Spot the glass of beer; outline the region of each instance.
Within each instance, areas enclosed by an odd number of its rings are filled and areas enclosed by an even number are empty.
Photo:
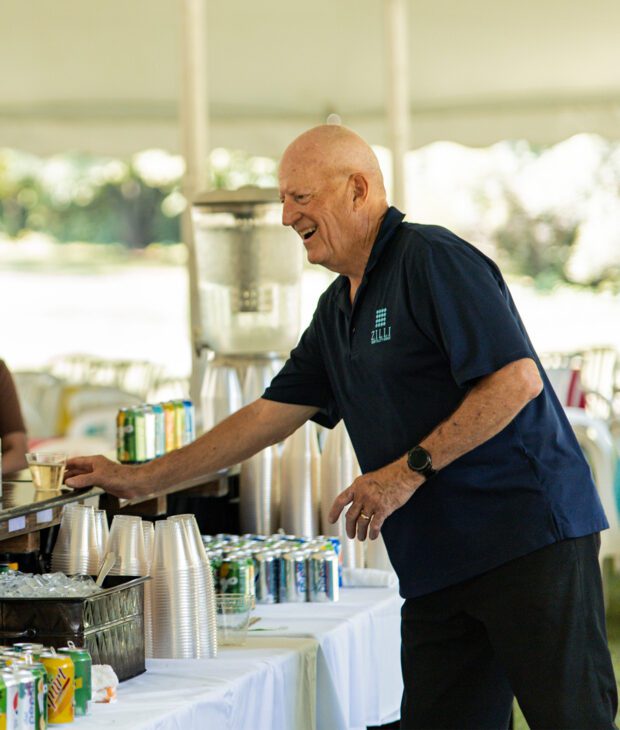
[[[38,451],[25,454],[34,485],[37,490],[48,491],[59,491],[62,485],[67,459],[67,454],[59,452],[44,452]]]

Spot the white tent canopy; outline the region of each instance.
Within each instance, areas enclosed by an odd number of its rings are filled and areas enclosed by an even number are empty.
[[[485,145],[503,138],[527,138],[539,144],[552,143],[583,130],[614,138],[620,137],[620,3],[614,0],[406,0],[407,20],[410,146],[416,148],[434,140],[447,139],[471,145]],[[179,119],[182,37],[182,0],[3,0],[0,33],[1,88],[0,103],[0,144],[42,154],[76,150],[123,156],[148,147],[180,150]],[[245,149],[254,154],[278,155],[293,136],[335,112],[375,144],[387,144],[386,103],[387,60],[383,0],[315,0],[311,3],[276,0],[207,0],[204,33],[211,145]]]

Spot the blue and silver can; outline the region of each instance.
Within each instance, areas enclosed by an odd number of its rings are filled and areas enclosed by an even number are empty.
[[[302,551],[286,552],[281,556],[280,565],[280,602],[303,602],[307,601],[308,586],[306,554]]]
[[[273,604],[279,602],[279,562],[273,552],[266,551],[253,554],[255,569],[255,584],[256,602],[259,604]]]
[[[160,403],[152,405],[152,409],[155,417],[155,456],[156,458],[166,453],[165,417],[163,405]]]
[[[182,402],[184,407],[185,413],[183,437],[182,441],[184,446],[194,441],[195,437],[195,411],[194,406],[191,400],[183,400]]]
[[[339,600],[339,582],[338,557],[336,553],[332,551],[321,551],[312,552],[308,559],[308,568],[309,600],[312,602],[333,602]]]

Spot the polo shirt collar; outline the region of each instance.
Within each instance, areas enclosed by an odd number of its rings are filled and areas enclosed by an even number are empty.
[[[376,240],[371,250],[364,272],[363,281],[365,280],[368,274],[377,263],[387,243],[392,236],[394,232],[404,219],[405,215],[392,205],[387,210],[380,225]],[[338,296],[339,307],[346,312],[350,311],[350,303],[348,297],[348,289],[349,281],[346,276],[341,275]]]

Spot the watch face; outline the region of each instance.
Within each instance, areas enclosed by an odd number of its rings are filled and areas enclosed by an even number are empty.
[[[431,458],[427,451],[421,447],[416,447],[409,453],[409,463],[414,470],[421,470],[430,465],[431,463]]]

